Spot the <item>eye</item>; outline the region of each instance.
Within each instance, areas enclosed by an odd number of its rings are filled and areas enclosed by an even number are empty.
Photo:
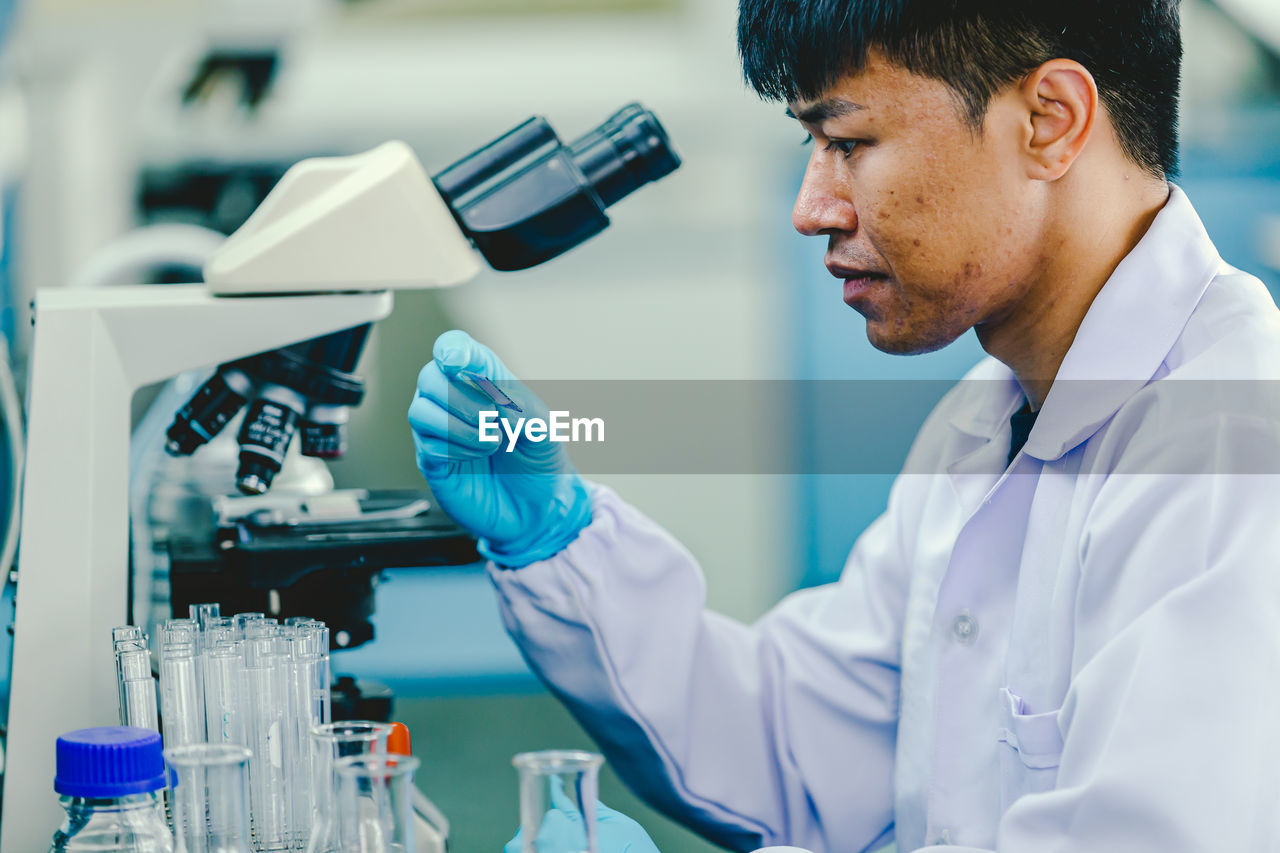
[[[811,144],[814,140],[811,134],[806,133],[800,144],[804,146]]]
[[[830,140],[823,150],[830,152],[834,150],[839,152],[847,159],[853,152],[860,142],[856,140]]]

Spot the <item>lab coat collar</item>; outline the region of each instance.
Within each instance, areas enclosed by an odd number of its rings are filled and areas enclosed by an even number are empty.
[[[1056,460],[1092,436],[1129,398],[1152,379],[1171,350],[1222,261],[1186,195],[1171,183],[1169,199],[1139,243],[1121,262],[1092,303],[1059,370],[1023,452],[1043,461]],[[994,439],[1024,400],[1012,371],[993,359],[987,359],[966,378],[988,380],[993,387],[986,393],[970,395],[951,420],[952,425],[971,436]]]
[[[974,440],[964,444],[947,468],[952,485],[966,514],[973,512],[990,489],[1000,481],[1006,469],[1008,445],[993,441],[1003,431],[1013,413],[1024,404],[1024,397],[1012,371],[993,357],[982,361],[966,375],[958,390],[960,396],[950,420],[951,425]]]
[[[965,391],[950,419],[951,425],[967,435],[989,441],[997,436],[1008,422],[1013,413],[1024,404],[1025,398],[1013,372],[1006,365],[989,356],[980,362],[960,382]]]
[[[1134,394],[1152,380],[1173,347],[1222,262],[1195,210],[1181,189],[1171,184],[1169,200],[1134,249],[1123,259],[1092,303],[1058,372],[1025,448],[1027,454],[1045,461],[1054,461],[1088,439]]]

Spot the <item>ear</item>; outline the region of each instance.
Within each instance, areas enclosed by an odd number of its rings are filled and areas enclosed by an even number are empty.
[[[1019,95],[1029,123],[1024,145],[1029,177],[1035,180],[1054,181],[1065,175],[1085,147],[1095,127],[1099,101],[1096,83],[1088,70],[1074,60],[1054,59],[1043,64],[1030,73],[1019,86]]]

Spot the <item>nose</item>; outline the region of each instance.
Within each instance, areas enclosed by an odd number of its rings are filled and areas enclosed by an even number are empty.
[[[858,225],[858,218],[851,194],[846,182],[837,174],[833,163],[821,156],[823,152],[818,148],[813,153],[806,168],[804,178],[793,208],[793,226],[800,233],[806,236],[829,235],[836,232],[854,233]]]

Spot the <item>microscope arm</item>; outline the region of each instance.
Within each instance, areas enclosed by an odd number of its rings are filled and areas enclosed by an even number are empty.
[[[100,639],[128,618],[128,447],[131,398],[138,388],[192,368],[226,361],[381,318],[392,310],[389,292],[233,299],[214,297],[201,285],[40,291],[37,301],[38,330],[33,348],[27,457],[4,794],[4,818],[0,850],[38,849],[59,820],[59,807],[44,783],[54,765],[54,742],[60,733],[85,726],[113,724],[116,704],[111,647]]]

